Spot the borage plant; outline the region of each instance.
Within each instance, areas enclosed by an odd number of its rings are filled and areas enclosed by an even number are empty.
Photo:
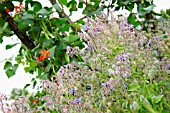
[[[148,112],[153,113],[168,112],[170,109],[169,93],[170,79],[170,48],[170,34],[166,30],[161,34],[157,33],[152,37],[145,37],[149,35],[134,29],[133,25],[128,24],[126,17],[120,17],[116,20],[111,10],[108,18],[103,12],[94,19],[90,18],[85,18],[85,25],[79,35],[86,44],[87,47],[83,49],[79,49],[78,47],[67,47],[67,54],[71,57],[76,57],[82,62],[73,62],[64,66],[61,66],[57,74],[53,76],[53,82],[46,80],[42,81],[42,92],[40,92],[26,100],[22,99],[19,101],[14,102],[13,107],[17,112],[49,112],[53,113],[57,112],[68,113],[77,112],[92,113],[96,112],[100,113],[127,112],[139,113]],[[21,101],[26,103],[19,104]],[[22,105],[19,107],[16,105]]]

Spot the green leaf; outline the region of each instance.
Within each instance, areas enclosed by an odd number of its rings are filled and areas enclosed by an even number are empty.
[[[9,78],[15,75],[15,73],[12,69],[8,69],[5,73],[6,73],[8,78]]]
[[[95,11],[95,7],[94,9],[93,5],[89,4],[90,5],[86,6],[82,13],[87,15],[88,13],[93,12]]]
[[[132,11],[134,7],[134,3],[132,3],[130,4],[125,6],[128,11],[132,12]]]
[[[50,14],[50,12],[43,8],[44,9],[42,9],[36,13],[39,15],[43,15],[44,16]]]
[[[61,25],[58,31],[61,32],[69,31],[69,26],[67,24],[63,24],[62,27]]]
[[[139,88],[141,87],[136,83],[131,83],[130,87],[128,91],[135,91]]]
[[[135,22],[136,19],[133,13],[131,13],[128,17],[128,22],[132,23]]]
[[[14,44],[6,45],[6,50],[10,49],[20,43],[16,43]]]
[[[14,6],[12,2],[5,2],[7,3],[0,4],[0,10],[1,12],[5,12],[7,7],[9,9],[12,11],[14,10]]]
[[[65,61],[66,59],[67,63],[71,63],[70,62],[69,54],[68,56],[65,52]]]
[[[140,22],[134,21],[136,22],[131,23],[135,26],[134,27],[140,26],[138,25],[141,25]]]
[[[83,2],[79,2],[78,8],[83,8]]]
[[[70,36],[63,38],[64,41],[69,42],[71,43],[76,41],[77,40],[81,38],[77,35],[73,35],[71,36]]]
[[[48,64],[45,69],[45,72],[48,72],[52,66],[53,64],[52,63],[48,63]]]
[[[89,8],[85,8],[82,13],[88,15],[86,16],[91,16],[96,14],[97,16],[104,8],[105,7],[100,7],[96,8],[98,9],[94,8],[94,6],[91,6],[91,9],[89,5]],[[92,8],[93,7],[93,10]]]
[[[40,77],[40,79],[44,80],[48,80],[48,76],[49,74],[50,73],[47,72],[43,73]]]
[[[133,104],[130,105],[130,109],[133,111],[137,111],[135,110],[139,109],[139,104],[135,101],[134,100]]]
[[[30,67],[36,67],[37,66],[37,62],[33,61],[30,63]]]
[[[150,13],[154,8],[155,7],[157,6],[154,4],[150,5],[148,7],[144,8],[143,9],[147,12],[145,13]]]
[[[56,110],[52,110],[54,111],[50,111],[50,113],[58,113],[58,111]]]
[[[26,84],[23,89],[25,89],[31,85],[32,84]]]
[[[4,42],[3,41],[3,36],[4,36],[1,32],[0,35],[0,43]]]
[[[58,3],[54,4],[53,7],[57,10],[55,11],[60,11],[60,5],[59,7]]]
[[[8,61],[7,61],[4,66],[4,70],[8,70],[9,69],[12,67],[12,63]]]
[[[163,96],[164,95],[157,95],[159,96],[152,95],[151,97],[153,102],[156,103],[160,102],[162,100]]]
[[[40,3],[36,1],[31,1],[30,4],[31,2],[31,7],[34,7],[33,11],[34,9],[34,13],[35,13],[42,9],[42,7],[41,3]]]
[[[60,3],[66,6],[67,6],[67,0],[59,0]]]
[[[72,11],[77,11],[77,2],[75,0],[71,0],[67,5],[67,6],[69,9],[70,13],[72,13]]]
[[[49,57],[52,58],[54,57],[55,53],[56,46],[54,46],[50,49],[49,50],[50,52]]]
[[[23,20],[30,19],[34,19],[33,15],[31,14],[27,14],[23,15],[21,19]]]
[[[38,62],[32,61],[29,65],[29,67],[26,67],[24,68],[25,72],[33,73],[36,69],[37,63]]]
[[[15,73],[17,68],[18,68],[18,64],[14,64],[12,68],[12,69]]]
[[[8,22],[5,22],[5,23],[2,29],[3,29],[3,30],[7,28],[8,24]]]

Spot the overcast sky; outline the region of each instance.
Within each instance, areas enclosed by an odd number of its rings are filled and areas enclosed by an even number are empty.
[[[15,57],[20,47],[20,44],[19,44],[13,48],[9,50],[5,50],[5,46],[6,44],[10,44],[15,43],[20,41],[16,38],[18,37],[12,36],[14,37],[6,37],[5,36],[4,41],[1,45],[0,43],[0,91],[1,93],[10,94],[12,88],[22,88],[28,83],[30,83],[31,77],[32,75],[25,73],[22,65],[20,65],[16,72],[16,75],[8,79],[3,69],[4,64],[5,60],[5,59],[9,58],[14,55]],[[163,10],[170,8],[170,1],[168,0],[155,0],[154,4],[155,3],[157,7],[154,9],[157,13],[158,12],[162,9],[165,9]],[[81,12],[77,12],[79,13],[73,13],[72,20],[77,20],[78,18],[82,17]],[[32,91],[30,86],[29,91]],[[41,1],[43,0],[38,0]],[[47,3],[43,4],[44,5]],[[46,1],[48,0],[44,0]]]

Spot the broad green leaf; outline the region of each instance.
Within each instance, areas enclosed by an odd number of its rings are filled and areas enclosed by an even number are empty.
[[[54,4],[53,7],[57,10],[55,11],[60,11],[60,5],[59,7],[58,3]]]
[[[59,0],[60,3],[66,6],[67,6],[67,0]]]
[[[7,61],[4,66],[4,70],[8,70],[9,69],[12,67],[12,63],[8,61]]]
[[[88,8],[90,9],[85,9],[83,10],[83,14],[86,14],[87,16],[91,16],[96,14],[97,15],[105,8],[103,7],[98,7],[97,9],[92,6],[93,8],[94,9]]]
[[[15,73],[18,67],[18,64],[14,64],[12,68],[12,69]]]
[[[50,14],[50,12],[43,8],[44,9],[42,9],[36,13],[39,15],[43,15],[44,16]]]
[[[133,13],[131,13],[128,17],[128,22],[132,23],[135,22],[136,19]]]
[[[1,12],[5,12],[7,7],[9,9],[12,11],[14,10],[14,6],[12,2],[5,2],[7,3],[0,4],[0,10]]]
[[[134,7],[134,3],[132,3],[130,4],[125,6],[128,11],[132,12],[132,11]]]
[[[157,103],[161,101],[163,97],[163,95],[157,95],[159,96],[151,95],[152,101],[155,103]]]
[[[26,67],[24,68],[25,72],[28,72],[32,74],[36,69],[37,63],[38,62],[32,61],[29,65],[29,67]]]
[[[47,72],[43,73],[40,77],[40,79],[44,80],[48,80],[48,76],[49,74],[50,73]]]
[[[139,88],[141,87],[136,83],[131,83],[130,87],[128,91],[135,91]]]
[[[83,2],[79,2],[78,7],[79,8],[83,8]]]
[[[30,67],[36,67],[37,66],[37,62],[33,61],[30,63]]]
[[[15,75],[15,72],[11,69],[10,69],[6,70],[5,74],[6,73],[8,78],[9,78]]]
[[[27,14],[23,15],[21,19],[25,20],[28,19],[34,19],[33,15],[31,14]]]
[[[71,43],[76,41],[77,40],[81,38],[77,35],[73,35],[71,36],[70,36],[63,38],[63,40]]]
[[[52,63],[48,63],[48,64],[45,69],[45,72],[49,72],[49,71],[53,64]]]
[[[67,5],[67,7],[68,7],[70,12],[72,13],[72,11],[77,11],[77,2],[75,0],[71,0]]]
[[[91,5],[86,6],[82,13],[87,15],[88,13],[93,12],[95,11],[95,7],[94,9],[93,5],[89,4]]]
[[[54,46],[50,49],[49,50],[50,52],[49,57],[52,58],[54,57],[55,53],[56,46]]]
[[[58,31],[60,32],[64,32],[69,31],[69,26],[67,24],[63,24],[62,27],[61,25]]]
[[[31,1],[31,6],[34,7],[33,11],[34,9],[34,13],[35,13],[42,9],[42,7],[41,3],[40,3],[36,1]]]
[[[135,26],[134,27],[140,26],[138,25],[141,25],[140,22],[134,21],[136,22],[131,23]]]
[[[20,43],[16,43],[14,44],[6,45],[6,50],[10,49]]]

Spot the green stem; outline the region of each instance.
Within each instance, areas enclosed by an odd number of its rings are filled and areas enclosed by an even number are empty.
[[[43,20],[42,22],[41,25],[42,23],[42,28],[44,32],[50,36],[51,38],[55,38],[48,30]]]
[[[151,113],[158,113],[152,109],[149,105],[143,102],[142,101],[142,105]]]

